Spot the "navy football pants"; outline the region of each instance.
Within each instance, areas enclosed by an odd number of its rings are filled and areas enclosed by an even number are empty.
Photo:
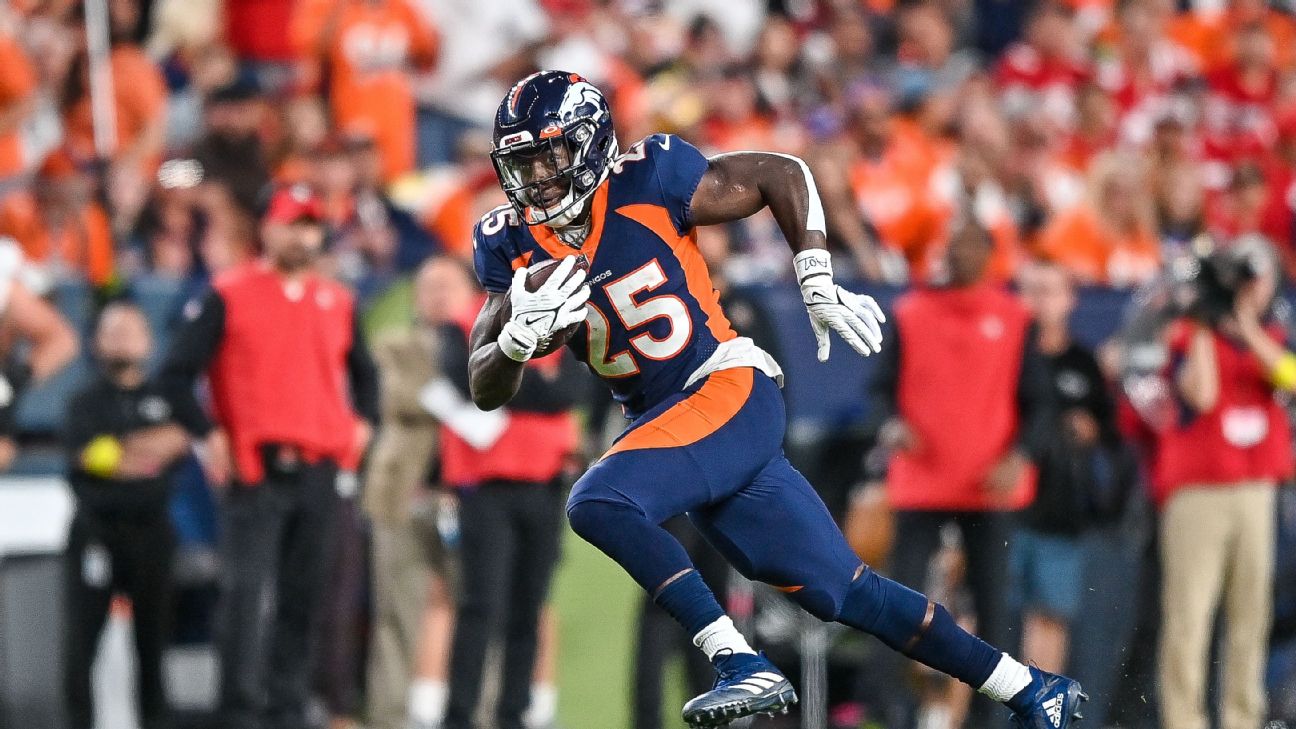
[[[722,613],[701,582],[687,584],[692,565],[682,546],[659,525],[671,517],[686,512],[702,534],[746,577],[781,588],[810,613],[824,621],[836,621],[873,634],[890,647],[978,688],[988,679],[1001,655],[996,649],[959,628],[948,612],[922,595],[867,569],[853,552],[818,495],[782,452],[785,417],[782,395],[772,380],[748,367],[718,372],[644,414],[577,483],[567,505],[572,529],[619,563],[645,590],[675,606],[674,617],[694,632]],[[683,588],[689,595],[665,595]]]
[[[624,508],[644,517],[655,527],[672,517],[686,512],[698,529],[745,577],[785,589],[812,614],[827,620],[835,619],[841,600],[861,563],[845,541],[819,496],[782,453],[785,414],[782,396],[773,380],[750,368],[719,371],[687,391],[674,396],[639,418],[577,483],[567,504],[573,529],[622,565],[643,588],[652,593],[671,577],[692,566],[685,551],[664,530],[646,554],[642,544],[622,544],[623,532],[600,529],[607,506]]]

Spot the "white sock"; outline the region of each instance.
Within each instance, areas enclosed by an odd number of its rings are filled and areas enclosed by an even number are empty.
[[[534,683],[531,688],[531,696],[530,703],[522,718],[525,726],[531,729],[544,729],[553,725],[555,721],[558,701],[558,692],[556,686],[550,683]]]
[[[716,654],[722,650],[727,649],[735,653],[756,654],[736,628],[729,616],[723,616],[704,628],[693,637],[693,643],[704,652],[709,660],[713,660]]]
[[[416,723],[435,725],[443,722],[448,698],[448,684],[444,681],[436,681],[428,679],[415,679],[411,684],[409,692],[408,713],[411,720]]]
[[[1028,667],[1020,663],[1005,653],[1003,654],[988,680],[977,691],[1000,703],[1006,702],[1012,698],[1031,682],[1031,677]]]

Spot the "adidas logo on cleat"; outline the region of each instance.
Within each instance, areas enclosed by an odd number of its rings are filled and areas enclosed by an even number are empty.
[[[1064,701],[1064,694],[1059,693],[1054,697],[1049,699],[1042,704],[1046,714],[1052,725],[1056,728],[1061,726],[1062,716]]]

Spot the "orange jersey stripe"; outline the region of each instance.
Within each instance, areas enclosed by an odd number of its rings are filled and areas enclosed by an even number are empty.
[[[521,268],[530,266],[533,254],[533,251],[527,251],[511,260],[511,270],[516,271]]]
[[[706,323],[713,336],[720,342],[731,340],[737,336],[719,303],[719,295],[713,286],[705,263],[697,246],[694,232],[683,236],[677,233],[666,209],[660,206],[651,204],[637,204],[619,207],[616,212],[639,223],[654,233],[670,247],[685,274],[687,288],[706,316]]]
[[[630,432],[604,454],[603,459],[622,451],[686,446],[697,442],[716,431],[732,419],[749,399],[754,383],[754,369],[746,367],[721,371],[711,374],[698,390],[669,408],[651,421]]]

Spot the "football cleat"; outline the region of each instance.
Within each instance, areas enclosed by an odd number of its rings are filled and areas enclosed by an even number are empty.
[[[714,661],[718,676],[711,690],[689,701],[683,708],[683,719],[691,728],[698,729],[724,726],[738,719],[757,714],[773,715],[777,713],[785,714],[798,701],[795,691],[786,677],[762,655],[728,653],[717,656]]]
[[[1088,700],[1079,683],[1073,679],[1043,671],[1032,666],[1029,669],[1033,680],[1012,703],[1019,703],[1019,698],[1025,700],[1025,705],[1017,710],[1013,718],[1014,726],[1020,729],[1068,729],[1083,718],[1080,708],[1081,703]]]

